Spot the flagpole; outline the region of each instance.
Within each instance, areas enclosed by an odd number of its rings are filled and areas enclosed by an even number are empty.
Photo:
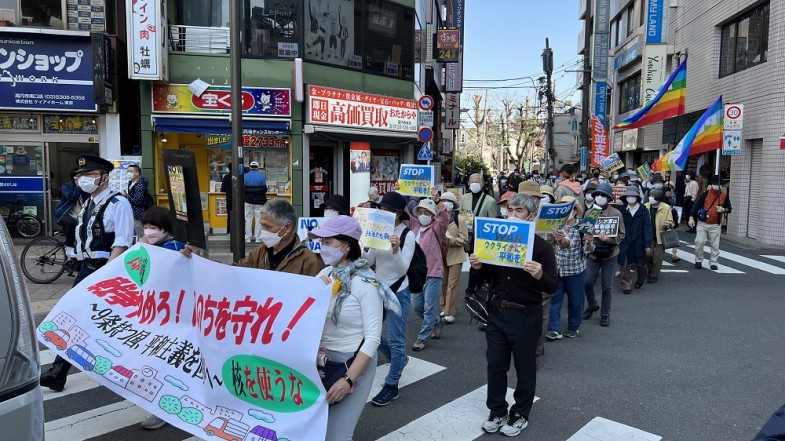
[[[722,147],[720,149],[716,150],[716,159],[715,170],[715,174],[718,178],[719,180],[720,176],[720,163],[721,151]],[[721,181],[720,184],[721,186]]]

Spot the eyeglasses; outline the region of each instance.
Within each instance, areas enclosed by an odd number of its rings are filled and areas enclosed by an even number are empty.
[[[102,176],[100,171],[90,171],[88,172],[80,173],[76,175],[77,178],[84,177],[93,177],[93,178]]]

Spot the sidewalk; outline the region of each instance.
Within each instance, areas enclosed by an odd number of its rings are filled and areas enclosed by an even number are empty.
[[[25,284],[32,307],[34,315],[43,315],[48,313],[65,293],[72,287],[74,277],[70,277],[66,274],[64,274],[54,282],[50,284],[37,284],[30,281],[23,276],[22,279]],[[230,251],[229,235],[215,235],[208,237],[209,258],[216,261],[228,264],[232,262],[232,254]],[[21,256],[22,251],[29,240],[14,239],[14,246],[17,258]],[[254,248],[255,244],[246,244],[246,254]]]

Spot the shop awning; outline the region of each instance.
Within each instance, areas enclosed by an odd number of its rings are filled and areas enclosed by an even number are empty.
[[[222,134],[231,134],[231,122],[229,119],[193,118],[180,118],[158,117],[153,117],[155,130],[158,132],[181,133]],[[258,135],[285,135],[289,133],[290,125],[289,121],[249,120],[243,120],[243,130],[244,134]]]

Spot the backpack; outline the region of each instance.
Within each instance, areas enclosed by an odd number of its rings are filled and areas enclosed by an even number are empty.
[[[420,293],[423,291],[428,271],[426,256],[419,244],[415,241],[415,250],[405,276],[402,277],[390,287],[391,291],[397,292],[405,279],[408,275],[410,292],[415,293]],[[412,231],[405,227],[400,240],[400,248],[403,249],[407,235]]]

